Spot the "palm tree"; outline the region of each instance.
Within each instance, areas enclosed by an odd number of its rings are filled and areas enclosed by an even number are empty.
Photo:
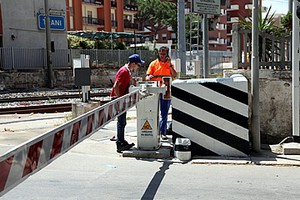
[[[258,22],[258,30],[260,31],[259,38],[259,60],[262,61],[268,61],[272,59],[274,54],[279,54],[276,52],[279,52],[280,48],[280,44],[276,43],[273,45],[274,49],[272,52],[272,38],[270,37],[263,37],[263,34],[267,34],[279,37],[287,36],[291,33],[288,30],[282,27],[275,25],[276,21],[274,15],[275,17],[275,12],[271,13],[271,6],[267,11],[266,15],[263,19],[261,8],[259,11]],[[242,29],[252,30],[252,17],[250,16],[245,19],[239,20],[240,25]],[[251,33],[249,33],[247,37],[251,38]],[[264,47],[265,51],[263,53],[263,45],[265,45]]]

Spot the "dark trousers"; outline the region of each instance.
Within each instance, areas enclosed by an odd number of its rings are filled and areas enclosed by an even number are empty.
[[[117,142],[122,142],[120,143],[124,142],[125,138],[124,140],[124,136],[126,123],[126,112],[125,112],[119,116],[117,120]]]
[[[160,125],[160,132],[162,135],[166,135],[167,130],[167,126],[168,112],[171,104],[171,100],[167,99],[169,100],[164,100],[162,96],[162,94],[160,94],[160,112],[161,116]]]

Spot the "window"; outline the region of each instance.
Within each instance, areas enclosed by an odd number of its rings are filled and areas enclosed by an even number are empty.
[[[171,35],[171,39],[176,39],[176,33],[172,33]]]
[[[92,24],[92,11],[87,11],[88,23],[88,24]]]
[[[167,34],[162,34],[162,40],[167,40]]]
[[[227,21],[231,21],[231,18],[229,13],[227,13]]]
[[[128,20],[128,21],[132,22],[132,15],[124,15],[124,20]]]

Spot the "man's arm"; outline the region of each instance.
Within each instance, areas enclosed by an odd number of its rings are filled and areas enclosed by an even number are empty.
[[[172,78],[176,78],[177,77],[177,73],[175,69],[174,70],[174,65],[170,64],[170,66],[171,74]]]
[[[152,66],[152,62],[151,62],[147,70],[145,79],[147,80],[145,81],[149,81],[154,77],[151,73]]]
[[[116,80],[113,86],[115,95],[118,97],[120,97],[120,88],[121,82],[117,81]]]

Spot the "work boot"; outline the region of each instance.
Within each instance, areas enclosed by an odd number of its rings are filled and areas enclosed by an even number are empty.
[[[134,143],[128,144],[128,142],[126,141],[122,142],[123,143],[119,142],[116,142],[117,147],[117,151],[118,153],[122,153],[122,151],[128,150],[132,148],[135,144]]]

